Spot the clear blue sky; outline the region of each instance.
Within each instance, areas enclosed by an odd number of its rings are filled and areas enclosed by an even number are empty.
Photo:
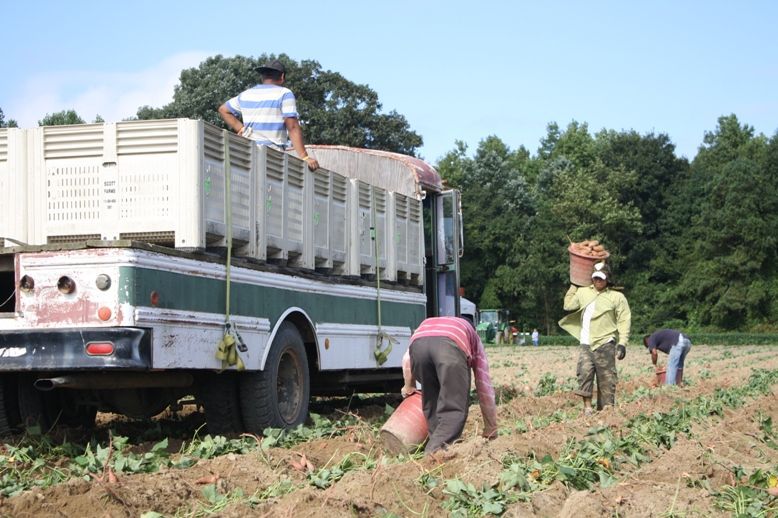
[[[72,108],[90,122],[98,114],[110,122],[132,116],[140,105],[161,106],[172,100],[172,90],[182,68],[196,67],[205,57],[286,53],[295,60],[312,59],[352,81],[368,85],[377,92],[385,111],[397,110],[424,139],[420,154],[433,164],[462,139],[473,153],[480,140],[495,134],[514,150],[522,145],[535,152],[551,120],[564,126],[573,120],[588,123],[591,130],[608,129],[666,133],[676,145],[678,154],[693,158],[705,132],[714,130],[718,116],[731,114],[771,137],[778,127],[778,1],[547,1],[340,1],[146,1],[39,1],[1,0],[3,49],[0,54],[0,108],[23,127],[32,127],[48,113]]]

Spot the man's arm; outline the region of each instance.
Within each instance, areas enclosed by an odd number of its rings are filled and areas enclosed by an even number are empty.
[[[297,118],[293,117],[288,117],[284,119],[285,125],[294,149],[300,157],[305,160],[308,166],[309,170],[314,171],[319,168],[319,162],[313,157],[308,156],[304,143],[302,131]]]
[[[402,365],[404,381],[404,385],[401,390],[402,397],[406,397],[412,394],[416,391],[416,383],[414,378],[412,374],[410,357],[408,348],[405,353],[402,360]]]
[[[238,134],[241,134],[243,130],[243,125],[242,121],[233,115],[226,103],[221,105],[218,109],[219,114],[222,119],[231,130]]]
[[[626,297],[621,294],[621,296],[616,308],[617,327],[619,338],[618,343],[626,346],[628,344],[631,326],[631,312]]]
[[[650,349],[650,352],[653,365],[655,366],[657,365],[658,357],[657,349],[655,347],[654,349]]]
[[[497,414],[494,389],[490,378],[488,362],[483,345],[475,331],[472,331],[471,340],[471,344],[474,345],[474,352],[471,363],[474,374],[476,389],[484,422],[484,428],[483,437],[491,439],[497,437]]]
[[[577,296],[578,286],[572,284],[568,290],[565,295],[563,309],[566,311],[574,311],[580,309],[580,301]]]

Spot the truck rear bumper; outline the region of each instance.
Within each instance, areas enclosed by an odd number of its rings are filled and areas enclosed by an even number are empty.
[[[152,333],[150,329],[122,327],[123,328],[94,328],[42,330],[0,331],[0,372],[21,371],[46,371],[66,369],[89,370],[107,370],[116,369],[149,370],[151,366],[151,337]],[[113,344],[113,353],[106,355],[89,355],[86,351],[86,346],[93,342]]]

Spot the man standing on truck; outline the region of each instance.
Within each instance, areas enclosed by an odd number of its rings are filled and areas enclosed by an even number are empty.
[[[601,409],[607,405],[614,405],[617,376],[615,360],[625,358],[631,323],[631,313],[627,300],[621,292],[611,289],[610,284],[611,273],[604,262],[595,264],[591,277],[593,285],[586,287],[571,285],[564,298],[564,310],[573,312],[558,322],[560,326],[579,340],[580,348],[577,371],[579,386],[575,393],[583,398],[584,414],[590,416],[593,412],[592,406],[593,384],[596,376],[598,394],[597,408]]]
[[[468,415],[470,382],[470,367],[475,375],[475,384],[484,421],[484,437],[491,439],[497,436],[497,425],[495,395],[489,374],[488,362],[484,348],[473,326],[461,317],[429,317],[421,323],[412,336],[410,345],[403,358],[403,371],[405,384],[401,391],[404,398],[416,392],[416,379],[421,383],[423,410],[429,428],[429,438],[424,453],[431,453],[450,445],[461,436]]]
[[[301,128],[298,119],[295,95],[287,88],[283,87],[285,80],[285,67],[280,61],[275,60],[259,67],[261,82],[229,100],[219,107],[218,112],[229,128],[237,133],[253,140],[260,145],[268,145],[285,151],[289,140],[300,158],[305,161],[311,171],[318,169],[319,165],[316,159],[308,155],[305,147]]]

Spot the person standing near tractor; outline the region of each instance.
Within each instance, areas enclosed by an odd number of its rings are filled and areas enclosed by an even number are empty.
[[[615,404],[615,396],[617,377],[615,358],[622,360],[626,355],[626,347],[628,343],[631,324],[631,313],[626,297],[621,293],[611,288],[611,274],[607,265],[603,261],[595,264],[591,277],[593,285],[586,287],[571,285],[564,298],[564,310],[573,311],[558,322],[561,327],[579,340],[580,348],[577,366],[577,374],[579,386],[575,393],[583,398],[584,411],[585,415],[592,415],[593,384],[596,377],[598,396],[596,409],[600,410],[606,406]]]
[[[668,354],[668,360],[665,379],[665,384],[668,385],[682,384],[683,373],[685,358],[692,346],[691,340],[684,334],[678,330],[670,329],[660,329],[649,335],[644,335],[643,342],[645,347],[649,350],[654,367],[657,367],[658,354],[658,350]]]
[[[490,439],[497,436],[497,424],[495,395],[489,374],[488,360],[480,339],[474,328],[467,320],[457,317],[432,317],[424,320],[412,335],[410,345],[403,358],[403,373],[405,383],[401,390],[402,397],[407,397],[416,391],[416,380],[421,383],[423,412],[429,428],[429,438],[424,453],[432,453],[451,444],[461,436],[468,415],[471,368],[475,376],[475,385],[484,422],[483,436]]]

